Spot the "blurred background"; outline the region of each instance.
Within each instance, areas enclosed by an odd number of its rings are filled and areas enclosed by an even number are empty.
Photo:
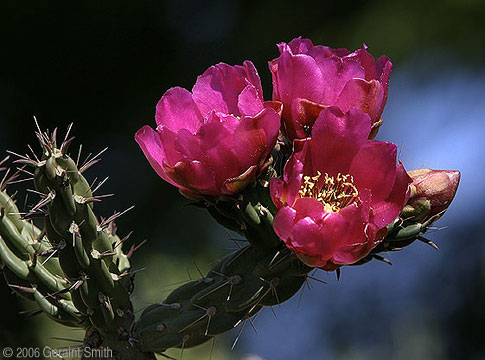
[[[183,206],[188,203],[176,190],[156,176],[132,137],[143,124],[154,124],[154,106],[165,90],[173,86],[193,87],[196,76],[215,63],[239,64],[250,58],[259,70],[267,99],[271,96],[271,79],[266,62],[278,56],[275,44],[301,35],[312,39],[314,43],[354,50],[365,42],[374,56],[388,55],[394,63],[387,106],[378,139],[395,142],[401,149],[400,158],[408,169],[422,167],[462,170],[462,181],[456,198],[446,215],[435,225],[446,228],[428,235],[439,246],[440,252],[419,242],[389,257],[394,265],[374,262],[355,268],[344,268],[339,282],[333,273],[317,272],[317,276],[329,284],[312,283],[312,287],[276,309],[277,320],[269,309],[262,312],[255,321],[257,334],[247,325],[234,351],[229,350],[238,330],[216,339],[212,359],[280,360],[305,359],[485,359],[485,241],[482,228],[485,208],[483,145],[485,136],[485,4],[482,0],[337,1],[300,2],[286,1],[167,1],[4,1],[0,4],[0,149],[26,153],[28,144],[35,145],[33,115],[44,128],[65,130],[72,121],[76,138],[72,154],[82,142],[85,155],[109,147],[101,163],[87,173],[88,179],[110,177],[103,192],[117,194],[97,206],[97,214],[106,216],[135,204],[135,208],[118,221],[120,235],[134,230],[133,242],[148,241],[133,257],[135,269],[146,269],[137,274],[134,302],[137,311],[151,303],[163,300],[175,283],[197,276],[194,260],[203,271],[234,247],[229,235],[202,210]],[[28,320],[19,313],[33,307],[13,296],[2,279],[0,283],[0,346],[66,346],[74,342],[53,339],[57,337],[82,339],[82,332],[54,325],[42,315]],[[183,359],[209,359],[212,343],[183,353]],[[169,353],[180,359],[180,350]]]

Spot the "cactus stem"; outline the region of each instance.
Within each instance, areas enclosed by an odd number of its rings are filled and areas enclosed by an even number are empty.
[[[208,316],[206,311],[206,313],[205,313],[195,320],[191,322],[191,323],[184,327],[180,330],[179,329],[178,333],[181,333],[193,326],[204,319]]]

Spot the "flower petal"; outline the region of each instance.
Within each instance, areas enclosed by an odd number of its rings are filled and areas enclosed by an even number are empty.
[[[313,126],[312,133],[311,150],[314,173],[318,170],[323,173],[327,173],[331,176],[336,176],[339,172],[343,174],[347,173],[353,158],[360,148],[367,140],[370,131],[371,125],[369,116],[360,110],[354,108],[345,114],[339,109],[335,107],[330,107],[321,111]]]
[[[241,192],[248,184],[255,181],[258,175],[258,167],[255,165],[251,165],[245,172],[238,176],[233,178],[228,179],[224,181],[224,189],[226,190],[226,194],[233,194]]]
[[[379,120],[385,103],[384,92],[383,86],[376,80],[367,81],[363,79],[353,79],[348,81],[342,91],[339,95],[335,105],[345,112],[354,107],[358,108],[369,114],[373,123]]]
[[[310,136],[313,125],[321,111],[327,107],[327,106],[312,102],[306,99],[297,98],[293,101],[291,109],[292,113],[292,121],[288,121],[285,123],[286,133],[290,139],[299,138],[304,138]]]
[[[165,158],[165,154],[163,149],[161,145],[160,139],[158,133],[149,126],[145,125],[137,132],[135,136],[135,140],[138,144],[152,167],[157,173],[161,177],[166,181],[174,185],[176,185],[174,181],[168,177],[161,165],[162,162]]]
[[[190,92],[182,87],[175,87],[168,90],[161,98],[156,107],[156,122],[159,127],[164,126],[176,133],[178,130],[183,128],[195,133],[202,123],[202,118]]]
[[[274,204],[278,209],[284,206],[288,205],[288,203],[286,197],[287,197],[286,184],[281,179],[277,178],[273,178],[270,182],[270,192],[272,200]]]
[[[259,75],[254,65],[251,61],[247,60],[243,62],[243,66],[242,67],[245,71],[245,75],[250,84],[256,89],[260,100],[263,101],[264,97],[263,98],[263,93],[260,76]],[[240,66],[236,66],[237,69]]]
[[[392,190],[390,192],[388,198],[373,205],[373,222],[380,228],[387,226],[390,223],[397,217],[407,202],[409,196],[408,187],[412,180],[407,174],[402,165],[397,165],[395,179]]]
[[[238,108],[238,97],[247,84],[245,76],[241,72],[241,66],[239,69],[224,63],[220,63],[209,68],[201,75],[197,79],[196,83],[193,88],[193,98],[203,116],[205,116],[213,110],[227,114],[241,115]]]
[[[304,198],[297,198],[292,207],[297,211],[296,221],[297,221],[305,217],[310,217],[316,224],[321,224],[324,219],[329,215],[325,212],[323,204],[314,198],[302,197]]]
[[[212,170],[200,162],[195,160],[191,161],[185,159],[178,162],[172,167],[163,162],[164,169],[169,177],[176,183],[189,190],[193,190],[195,192],[210,195],[219,195],[220,191],[216,188],[214,179],[215,175]]]
[[[282,240],[286,241],[289,237],[291,233],[291,230],[294,224],[294,220],[296,215],[296,211],[290,207],[285,206],[278,210],[275,216],[273,226],[274,224],[274,229],[276,233]]]
[[[172,131],[168,128],[164,126],[160,126],[158,130],[161,145],[164,150],[165,154],[164,160],[171,166],[173,166],[184,158],[184,155],[178,152],[177,141],[177,133]]]
[[[346,222],[344,218],[337,213],[330,213],[321,224],[315,223],[310,217],[306,217],[297,221],[292,230],[290,240],[291,246],[308,255],[318,255],[324,263],[331,258],[334,252],[338,247],[341,236],[345,233]]]
[[[263,109],[263,103],[260,98],[257,89],[251,85],[247,85],[239,95],[238,100],[238,105],[239,113],[243,115],[250,116],[254,116],[258,113]]]
[[[359,189],[370,189],[372,196],[372,206],[386,199],[389,195],[394,185],[396,174],[396,158],[397,148],[394,144],[370,140],[365,144],[355,156],[350,167],[349,172],[354,177],[354,185]]]
[[[354,78],[364,78],[365,74],[364,70],[360,64],[356,61],[344,61],[340,58],[333,56],[334,57],[324,58],[318,63],[322,76],[325,80],[319,90],[321,94],[319,101],[317,100],[312,100],[321,103],[324,105],[335,105],[339,95],[347,82]]]
[[[304,98],[314,102],[320,102],[321,98],[321,88],[324,83],[324,78],[320,70],[315,61],[312,57],[305,55],[292,55],[286,50],[278,59],[277,72],[272,85],[280,90],[278,92],[279,98],[274,98],[274,100],[282,101],[286,105],[290,105],[295,98]],[[289,119],[291,108],[283,108],[283,116]]]

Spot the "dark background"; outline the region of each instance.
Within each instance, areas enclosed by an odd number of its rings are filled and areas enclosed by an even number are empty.
[[[396,142],[404,149],[401,157],[408,169],[421,166],[462,170],[463,179],[456,201],[438,225],[450,227],[431,236],[443,250],[437,253],[419,243],[392,257],[393,268],[378,263],[345,270],[339,283],[332,274],[318,273],[331,284],[316,286],[302,297],[278,308],[278,321],[269,311],[257,319],[259,336],[246,329],[235,352],[227,352],[236,331],[218,341],[213,359],[245,358],[250,359],[381,359],[485,359],[485,288],[485,250],[483,232],[483,159],[485,72],[485,3],[479,0],[383,1],[320,1],[316,2],[268,1],[189,1],[3,1],[0,6],[0,150],[27,151],[27,144],[35,145],[33,115],[44,128],[64,130],[73,121],[76,140],[71,151],[75,155],[81,142],[85,156],[108,146],[102,162],[87,173],[88,178],[111,176],[103,191],[117,194],[96,207],[98,215],[107,215],[135,204],[135,209],[118,221],[121,234],[134,229],[133,241],[150,240],[133,258],[135,268],[147,268],[138,274],[135,302],[137,309],[166,297],[168,284],[196,275],[193,258],[203,270],[233,247],[228,235],[202,210],[183,207],[188,202],[154,173],[132,137],[143,124],[154,124],[154,106],[165,90],[176,85],[191,89],[197,75],[216,62],[239,64],[250,58],[259,71],[267,99],[271,96],[271,78],[266,63],[278,55],[275,44],[302,35],[317,44],[354,49],[366,42],[374,56],[388,55],[394,64],[385,122],[378,139]],[[13,296],[0,280],[0,346],[67,346],[52,337],[80,338],[83,334],[55,326],[41,317],[29,321],[17,313],[31,307]],[[184,353],[186,359],[209,358],[209,348]]]

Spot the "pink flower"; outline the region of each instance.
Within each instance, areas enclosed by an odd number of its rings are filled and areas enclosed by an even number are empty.
[[[393,65],[387,57],[381,57],[375,62],[373,56],[366,51],[367,46],[352,53],[345,49],[334,49],[324,46],[314,46],[310,40],[299,37],[293,40],[288,44],[281,42],[278,46],[281,55],[269,63],[273,81],[273,99],[283,103],[283,118],[286,129],[286,133],[290,140],[309,136],[312,126],[320,111],[327,106],[338,106],[344,113],[354,107],[358,108],[370,115],[372,126],[370,138],[374,138],[382,121],[380,117],[387,99],[389,77]]]
[[[345,113],[336,107],[329,107],[321,111],[313,126],[312,137],[294,141],[294,152],[284,168],[283,180],[275,178],[271,181],[270,188],[272,199],[278,209],[274,222],[275,232],[306,264],[332,271],[342,265],[351,264],[366,256],[386,235],[386,225],[396,218],[406,203],[408,196],[408,185],[411,181],[402,165],[396,165],[396,145],[367,139],[371,130],[371,121],[368,115],[359,109],[352,109]]]
[[[444,212],[451,203],[456,193],[460,179],[460,171],[442,170],[420,169],[408,171],[408,174],[412,180],[410,205],[424,201],[429,202],[429,212],[428,217],[434,216]]]
[[[230,195],[240,191],[262,173],[267,163],[267,159],[276,142],[280,124],[281,104],[270,102],[264,103],[260,78],[254,66],[249,60],[241,66],[231,66],[221,63],[211,67],[198,77],[192,92],[180,87],[171,88],[163,95],[156,108],[156,131],[147,125],[138,130],[135,138],[155,171],[166,181],[176,186],[186,194],[200,194],[213,196]]]

